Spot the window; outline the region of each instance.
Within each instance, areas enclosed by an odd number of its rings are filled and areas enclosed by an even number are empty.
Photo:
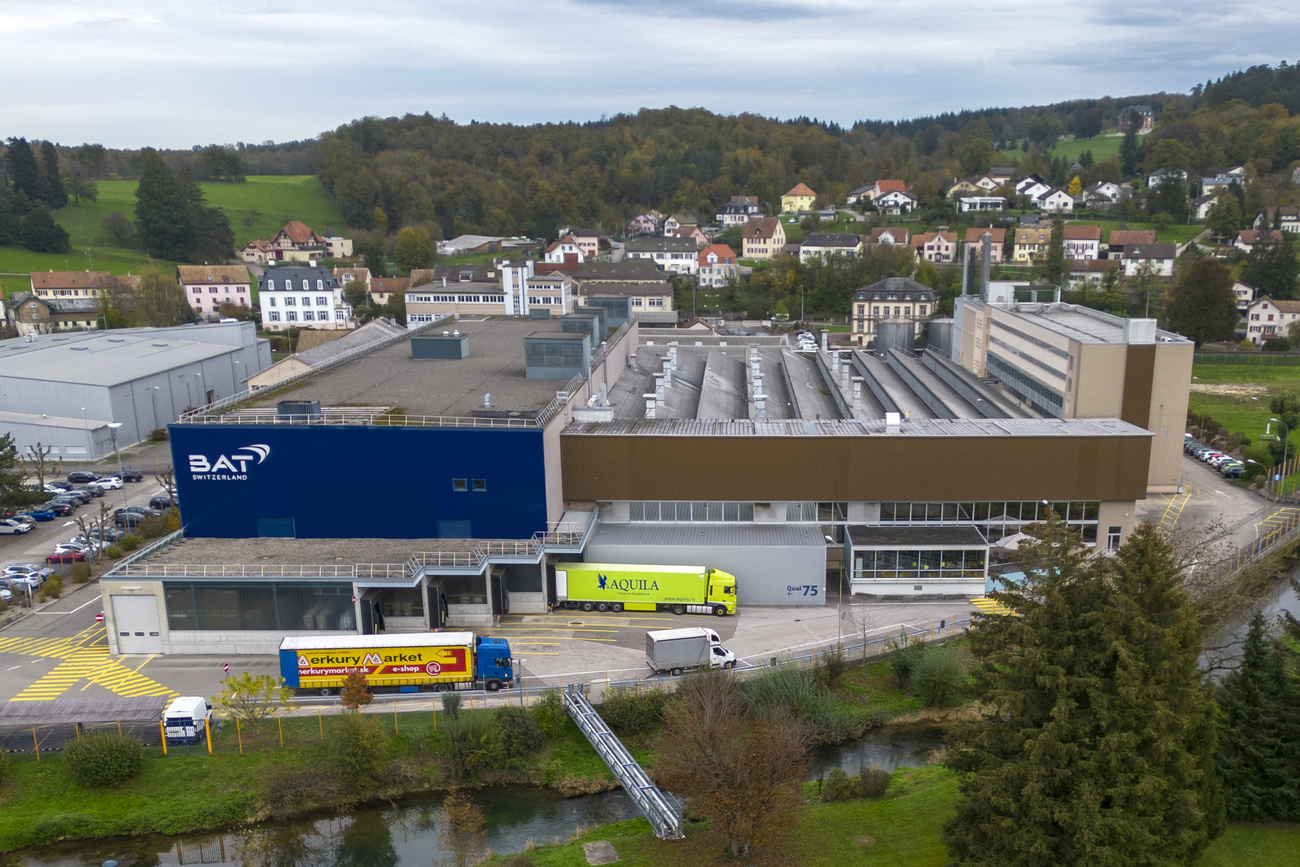
[[[474,492],[486,492],[486,479],[472,479],[472,488]]]
[[[465,492],[468,490],[467,479],[462,478],[452,479],[453,487],[453,491],[458,492]]]

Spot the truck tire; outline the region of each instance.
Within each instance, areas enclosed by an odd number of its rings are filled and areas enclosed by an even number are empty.
[[[604,602],[599,602],[596,606],[597,611],[602,612],[606,612],[609,608],[608,604]]]
[[[725,616],[727,612],[725,606],[718,605],[714,607],[713,614],[719,617]]]
[[[589,602],[585,602],[581,604],[581,607],[584,612],[588,612],[592,611],[594,607],[593,603]]]
[[[681,615],[685,613],[685,605],[678,604],[674,605],[672,609],[674,614]]]
[[[611,611],[617,613],[623,611],[623,604],[616,602],[611,604]]]
[[[486,691],[491,692],[495,692],[500,690],[502,685],[500,681],[496,679],[490,679],[486,681],[485,686]]]
[[[670,674],[675,677],[682,675],[683,669],[679,667],[675,668],[672,668]]]

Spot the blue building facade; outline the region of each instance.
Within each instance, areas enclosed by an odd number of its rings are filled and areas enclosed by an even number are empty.
[[[169,427],[178,496],[187,536],[228,538],[279,537],[308,538],[527,538],[547,525],[542,429],[451,427],[377,427],[357,425],[259,425],[177,424]]]

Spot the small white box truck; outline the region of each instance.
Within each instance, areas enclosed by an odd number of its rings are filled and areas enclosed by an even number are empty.
[[[728,669],[736,667],[736,656],[722,646],[718,633],[714,629],[698,627],[646,632],[646,663],[655,674],[669,673],[680,676],[687,669],[703,666]]]

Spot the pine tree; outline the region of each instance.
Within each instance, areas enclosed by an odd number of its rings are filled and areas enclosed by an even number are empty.
[[[188,261],[193,244],[194,235],[188,206],[180,186],[160,155],[151,149],[144,151],[141,179],[136,192],[137,202],[135,212],[137,231],[143,249],[153,257],[175,261]]]
[[[976,676],[988,716],[953,732],[948,764],[958,772],[962,799],[943,836],[955,863],[1035,867],[1064,864],[1167,865],[1190,863],[1223,825],[1212,762],[1214,740],[1208,699],[1201,690],[1196,667],[1199,633],[1190,604],[1178,588],[1178,572],[1168,548],[1150,526],[1136,531],[1114,562],[1089,557],[1064,522],[1055,516],[1030,531],[1035,540],[1021,545],[1019,559],[1027,577],[994,595],[1016,615],[982,617],[971,646],[981,661]]]

